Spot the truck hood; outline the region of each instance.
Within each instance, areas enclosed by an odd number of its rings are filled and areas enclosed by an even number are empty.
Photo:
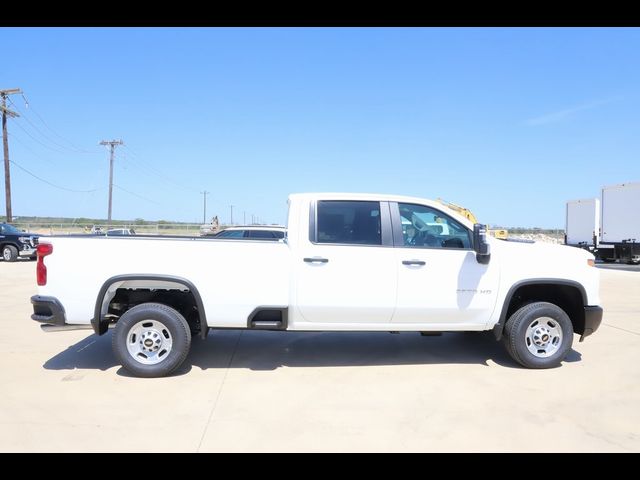
[[[562,245],[553,244],[541,242],[526,242],[498,240],[494,238],[490,238],[491,252],[500,252],[500,257],[507,261],[511,260],[530,265],[535,264],[538,269],[543,269],[553,271],[557,271],[561,268],[571,265],[574,269],[576,265],[581,267],[587,265],[587,260],[595,258],[593,254],[583,249]]]
[[[10,238],[27,237],[34,237],[36,238],[44,236],[42,234],[27,232],[21,232],[17,233],[12,233],[4,234],[6,238],[12,237]]]

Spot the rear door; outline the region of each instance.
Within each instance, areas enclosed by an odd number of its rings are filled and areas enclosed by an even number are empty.
[[[304,243],[294,259],[297,276],[297,306],[304,320],[317,325],[329,324],[371,324],[390,323],[396,301],[396,280],[397,270],[392,242],[389,208],[387,202],[364,201],[332,201],[315,201],[311,207],[309,241]]]

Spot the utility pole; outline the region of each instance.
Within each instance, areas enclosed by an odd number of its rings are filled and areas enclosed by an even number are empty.
[[[206,191],[200,192],[200,193],[204,195],[204,207],[203,220],[203,224],[206,224],[206,197],[209,192],[205,190]]]
[[[246,211],[243,211],[243,225],[246,225]]]
[[[231,214],[230,218],[230,222],[232,226],[233,224],[233,205],[230,205]]]
[[[110,145],[110,163],[109,186],[108,214],[108,224],[110,224],[112,219],[112,199],[113,177],[113,172],[114,154],[115,146],[119,145],[123,145],[123,141],[119,140],[105,141],[104,140],[100,142],[100,145]]]
[[[4,90],[0,90],[0,95],[2,99],[2,105],[0,108],[2,111],[2,123],[3,145],[4,158],[5,178],[6,219],[7,223],[12,223],[11,189],[10,174],[10,166],[8,140],[7,127],[7,116],[14,118],[18,117],[20,114],[7,109],[6,104],[7,96],[15,94],[20,94],[23,92],[19,89],[8,89]]]

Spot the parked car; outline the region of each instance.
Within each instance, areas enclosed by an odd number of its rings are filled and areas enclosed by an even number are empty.
[[[206,337],[210,328],[301,331],[392,331],[396,332],[491,331],[496,340],[504,339],[507,352],[517,363],[530,368],[557,367],[571,350],[575,332],[582,340],[597,331],[604,313],[599,304],[599,270],[594,267],[594,256],[587,251],[566,246],[505,241],[486,236],[486,226],[474,223],[437,202],[419,198],[377,194],[318,193],[290,195],[286,241],[225,241],[207,238],[146,237],[106,241],[88,236],[53,236],[39,243],[36,273],[39,294],[32,297],[33,320],[42,323],[45,331],[89,329],[102,336],[113,326],[112,347],[118,362],[135,375],[147,377],[165,376],[180,366],[189,353],[192,336]],[[409,243],[403,235],[402,225],[408,220],[425,242]],[[430,222],[447,225],[439,234],[426,228]]]
[[[252,226],[239,226],[227,228],[211,236],[214,238],[229,239],[270,240],[274,240],[283,239],[285,236],[286,228],[282,226]]]
[[[20,257],[28,257],[34,259],[36,258],[36,248],[39,236],[38,234],[28,233],[22,231],[11,225],[4,223],[0,223],[0,251],[4,260],[10,262],[14,262]]]
[[[128,228],[124,228],[120,229],[113,229],[107,230],[106,235],[107,236],[123,236],[136,235],[136,233],[134,229]]]

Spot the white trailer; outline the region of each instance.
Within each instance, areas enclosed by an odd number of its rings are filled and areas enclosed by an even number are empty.
[[[640,264],[640,182],[635,182],[602,187],[601,214],[601,238],[598,250],[598,256],[605,261],[614,261],[618,259],[622,262]]]
[[[582,248],[592,251],[598,247],[600,226],[600,201],[596,198],[591,199],[587,199],[568,201],[566,207],[565,244]]]

